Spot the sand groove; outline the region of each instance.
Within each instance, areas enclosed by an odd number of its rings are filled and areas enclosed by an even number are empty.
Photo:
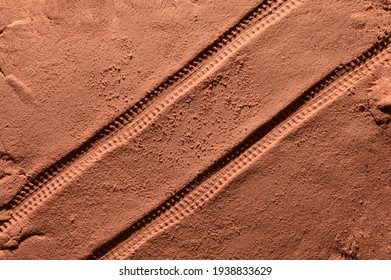
[[[72,151],[56,162],[28,180],[27,184],[20,190],[10,202],[3,206],[0,210],[7,210],[11,217],[0,226],[0,233],[7,233],[11,227],[27,217],[40,205],[46,201],[63,187],[106,154],[127,143],[151,123],[169,106],[221,66],[228,58],[247,42],[290,12],[304,0],[268,0],[263,2],[247,14],[236,24],[222,35],[186,65],[169,77],[130,108],[101,129],[79,147]]]
[[[266,123],[255,130],[229,152],[201,173],[178,192],[170,197],[161,204],[139,220],[110,240],[100,246],[89,255],[86,259],[125,259],[131,256],[145,242],[177,223],[203,205],[215,195],[240,172],[251,163],[259,158],[292,131],[296,129],[317,112],[347,92],[354,84],[374,70],[379,64],[390,63],[391,53],[389,47],[391,40],[391,33],[386,33],[384,37],[380,38],[372,47],[350,62],[339,66],[303,93]]]

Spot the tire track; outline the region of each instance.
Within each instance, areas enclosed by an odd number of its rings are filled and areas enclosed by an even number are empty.
[[[132,255],[144,243],[180,221],[206,203],[214,196],[238,174],[251,163],[258,159],[292,131],[296,129],[307,120],[339,97],[345,94],[354,84],[374,70],[379,64],[390,63],[391,51],[389,47],[391,40],[391,33],[387,33],[379,39],[372,47],[350,62],[339,66],[303,93],[266,123],[255,130],[225,155],[197,176],[183,188],[139,220],[110,240],[100,246],[89,255],[86,259],[125,259]]]
[[[289,13],[305,0],[265,0],[246,15],[236,24],[222,35],[181,69],[169,77],[130,108],[100,130],[79,147],[63,157],[55,163],[29,179],[27,184],[20,190],[12,200],[0,209],[8,211],[10,218],[0,226],[0,234],[9,234],[9,228],[25,219],[38,207],[59,191],[72,180],[105,155],[117,148],[127,143],[150,124],[168,107],[215,71],[233,54],[250,40],[259,34],[268,27]]]

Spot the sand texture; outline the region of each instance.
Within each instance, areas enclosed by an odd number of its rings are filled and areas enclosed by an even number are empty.
[[[270,0],[266,1],[158,0],[67,1],[63,0],[0,0],[0,259],[376,259],[391,259],[391,86],[391,2],[387,0]]]

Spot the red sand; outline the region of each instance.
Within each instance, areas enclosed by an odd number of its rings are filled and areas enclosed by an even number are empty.
[[[77,259],[88,258],[185,259],[389,259],[391,255],[391,221],[389,217],[391,189],[391,137],[390,47],[377,45],[378,37],[386,38],[385,31],[391,31],[391,4],[387,1],[329,1],[323,4],[312,1],[280,1],[275,10],[260,6],[264,18],[258,18],[259,28],[246,37],[252,21],[241,21],[243,26],[213,45],[216,39],[258,5],[257,1],[196,1],[152,1],[148,4],[136,1],[97,4],[93,1],[58,1],[47,4],[37,1],[22,1],[18,4],[0,3],[0,86],[0,201],[1,205],[0,259]],[[340,90],[342,94],[325,105],[314,105],[311,100],[324,95],[330,88],[331,95]],[[265,151],[243,161],[250,144],[265,142]],[[289,119],[302,110],[309,110],[298,124],[290,127]],[[211,49],[198,64],[187,63],[195,57],[202,59],[202,51],[212,43]],[[296,100],[313,89],[315,98],[311,95],[299,106]],[[181,67],[185,67],[165,83],[161,83]],[[281,137],[272,138],[282,124]],[[129,116],[117,118],[130,107]],[[346,72],[334,69],[344,63]],[[328,86],[321,83],[324,77],[331,81]],[[151,90],[152,95],[138,103]],[[345,77],[349,82],[338,85]]]

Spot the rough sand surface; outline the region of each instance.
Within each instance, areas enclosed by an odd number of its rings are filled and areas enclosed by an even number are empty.
[[[74,259],[93,258],[175,259],[391,259],[391,226],[389,201],[391,197],[391,71],[390,58],[391,4],[387,1],[270,1],[270,6],[260,6],[258,1],[155,1],[140,1],[38,1],[0,2],[0,81],[0,259]],[[262,12],[258,20],[239,21],[258,6]],[[327,95],[331,96],[325,104],[317,105],[310,100]],[[252,149],[253,145],[265,146],[261,153]],[[213,42],[223,33],[222,41]]]

